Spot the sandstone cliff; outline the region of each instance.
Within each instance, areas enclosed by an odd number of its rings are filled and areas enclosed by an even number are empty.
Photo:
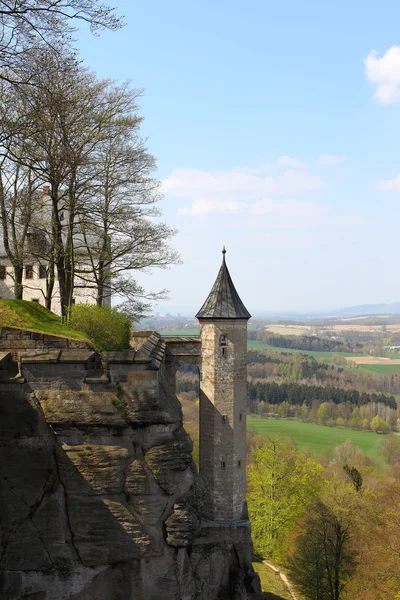
[[[36,350],[13,361],[7,351],[0,355],[0,597],[5,600],[229,600],[260,599],[258,581],[251,569],[251,545],[248,521],[216,524],[202,520],[202,508],[206,492],[191,457],[192,442],[183,429],[180,404],[170,389],[164,369],[164,349],[159,337],[155,336],[142,350],[105,356],[101,366],[91,350]]]

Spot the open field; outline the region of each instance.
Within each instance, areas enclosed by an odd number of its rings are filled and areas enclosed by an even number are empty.
[[[200,331],[199,328],[184,328],[180,329],[170,330],[164,330],[158,332],[164,337],[185,336],[199,336]]]
[[[285,348],[281,348],[269,345],[257,340],[248,340],[248,349],[259,350],[274,350],[280,352],[300,353],[309,355],[313,356],[317,359],[327,359],[331,358],[335,355],[339,356],[343,358],[352,357],[358,357],[363,355],[359,355],[345,352],[329,352],[300,350],[296,349]]]
[[[248,426],[254,426],[258,433],[265,435],[277,435],[292,436],[296,444],[300,447],[306,447],[313,451],[317,455],[327,446],[332,448],[350,439],[354,445],[358,447],[367,455],[375,460],[379,459],[377,452],[377,447],[382,437],[374,432],[353,430],[344,428],[337,428],[291,420],[280,419],[254,418],[248,417],[247,422]]]
[[[345,332],[348,331],[359,331],[366,332],[370,331],[373,332],[382,331],[382,325],[365,325],[359,324],[343,324],[331,325],[320,328],[328,331],[332,330]],[[400,331],[400,324],[390,324],[385,326],[387,331],[390,331],[391,333]]]
[[[298,325],[291,325],[287,326],[283,325],[266,325],[265,330],[273,334],[286,335],[299,335],[297,336],[306,335],[310,335],[315,328],[310,326]]]
[[[367,365],[400,365],[400,359],[393,358],[378,357],[367,355],[362,356],[360,355],[349,355],[346,359],[351,362],[358,364]]]
[[[394,373],[400,373],[400,358],[390,358],[367,356],[354,356],[356,355],[345,358],[349,363],[353,363],[357,364],[357,371],[365,373],[389,374]]]
[[[356,372],[369,373],[373,373],[383,375],[396,373],[400,373],[400,364],[359,364]]]

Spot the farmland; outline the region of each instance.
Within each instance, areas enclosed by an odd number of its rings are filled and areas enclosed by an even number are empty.
[[[183,329],[167,330],[162,330],[158,332],[164,337],[185,336],[191,337],[194,336],[199,336],[200,331],[199,328],[181,328]]]
[[[327,446],[332,448],[348,440],[358,447],[367,455],[376,460],[378,459],[377,448],[382,436],[372,432],[326,426],[292,420],[280,419],[254,418],[249,417],[247,420],[248,427],[252,426],[260,433],[264,435],[276,435],[291,436],[299,447],[307,447],[317,455]]]
[[[275,346],[269,345],[257,340],[249,340],[247,345],[249,350],[268,350],[285,352],[292,353],[300,353],[312,356],[317,359],[329,359],[336,355],[344,358],[362,356],[346,352],[338,352],[303,350],[294,349],[286,348],[280,348]]]
[[[369,374],[371,373],[383,375],[387,375],[396,373],[400,373],[400,364],[359,364],[357,370],[359,372]]]

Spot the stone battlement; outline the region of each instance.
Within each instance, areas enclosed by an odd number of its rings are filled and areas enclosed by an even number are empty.
[[[200,338],[164,338],[156,332],[136,332],[132,338],[132,348],[119,352],[96,353],[88,343],[4,327],[0,335],[0,478],[4,483],[2,509],[0,516],[0,597],[15,600],[25,597],[40,600],[212,600],[261,600],[259,582],[251,567],[252,551],[249,522],[245,520],[206,520],[205,506],[210,506],[214,489],[207,489],[192,460],[192,442],[183,427],[181,406],[174,393],[176,371],[183,364],[192,363],[202,370],[202,344]],[[203,443],[214,444],[212,437],[203,435]]]

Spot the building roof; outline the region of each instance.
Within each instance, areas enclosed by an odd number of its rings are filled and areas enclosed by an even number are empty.
[[[225,257],[226,250],[224,246],[222,253],[223,253],[223,261],[216,280],[210,293],[200,310],[195,316],[199,319],[249,319],[251,316],[245,307],[238,294],[231,278],[226,264]]]

